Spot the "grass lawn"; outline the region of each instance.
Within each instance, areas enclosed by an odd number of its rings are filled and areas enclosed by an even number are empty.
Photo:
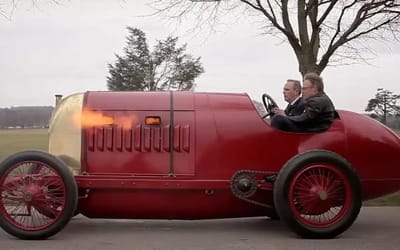
[[[14,130],[0,130],[0,161],[12,153],[24,150],[33,149],[48,151],[48,138],[47,129],[16,129]],[[400,192],[399,192],[376,199],[370,201],[364,202],[364,205],[371,206],[400,206]]]
[[[382,197],[372,200],[364,202],[364,205],[367,206],[400,206],[400,192],[398,192]]]
[[[6,130],[0,129],[0,161],[11,154],[19,151],[33,149],[45,151],[48,151],[48,138],[47,129],[12,129]]]

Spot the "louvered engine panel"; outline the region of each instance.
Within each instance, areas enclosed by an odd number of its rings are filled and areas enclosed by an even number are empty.
[[[127,127],[117,123],[100,126],[94,126],[86,129],[87,161],[87,167],[88,171],[97,172],[112,173],[117,172],[122,173],[131,172],[137,174],[168,174],[171,170],[171,163],[169,159],[171,156],[171,149],[173,149],[174,166],[179,174],[193,174],[194,170],[193,163],[194,159],[193,146],[194,139],[193,130],[193,112],[186,112],[176,113],[177,117],[184,117],[185,119],[180,123],[176,122],[172,129],[169,120],[170,116],[169,112],[153,111],[150,115],[161,117],[161,125],[146,125],[144,121],[146,116],[147,112],[141,111],[127,113],[127,112],[102,112],[102,115],[112,117],[114,121],[123,120],[122,115],[133,117],[131,127]]]

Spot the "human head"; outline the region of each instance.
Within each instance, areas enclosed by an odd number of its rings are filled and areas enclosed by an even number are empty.
[[[304,75],[303,82],[303,89],[302,87],[303,92],[303,96],[306,100],[307,99],[319,93],[324,91],[324,86],[322,77],[315,73],[308,73]]]
[[[300,81],[296,80],[288,79],[285,85],[284,84],[283,92],[284,98],[286,102],[290,103],[296,99],[301,93],[301,86]]]

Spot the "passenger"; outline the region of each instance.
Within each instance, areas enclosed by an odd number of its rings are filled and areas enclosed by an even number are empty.
[[[285,131],[298,132],[314,132],[323,131],[329,128],[335,117],[335,109],[333,104],[329,97],[324,92],[324,87],[323,80],[317,73],[308,73],[304,76],[303,83],[303,96],[305,103],[305,108],[304,112],[298,115],[290,116],[286,116],[281,114],[277,114],[272,117],[271,124],[274,127]]]
[[[301,86],[300,81],[296,80],[293,80],[289,79],[284,86],[283,91],[284,98],[285,100],[288,104],[284,111],[278,108],[274,108],[273,111],[274,115],[275,114],[290,116],[299,115],[303,113],[305,108],[305,103],[302,97],[301,96]]]

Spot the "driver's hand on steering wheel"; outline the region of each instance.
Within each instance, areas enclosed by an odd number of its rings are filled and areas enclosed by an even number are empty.
[[[285,116],[285,114],[284,110],[277,108],[279,107],[275,107],[272,109],[272,113],[277,114],[275,115],[280,115]]]

